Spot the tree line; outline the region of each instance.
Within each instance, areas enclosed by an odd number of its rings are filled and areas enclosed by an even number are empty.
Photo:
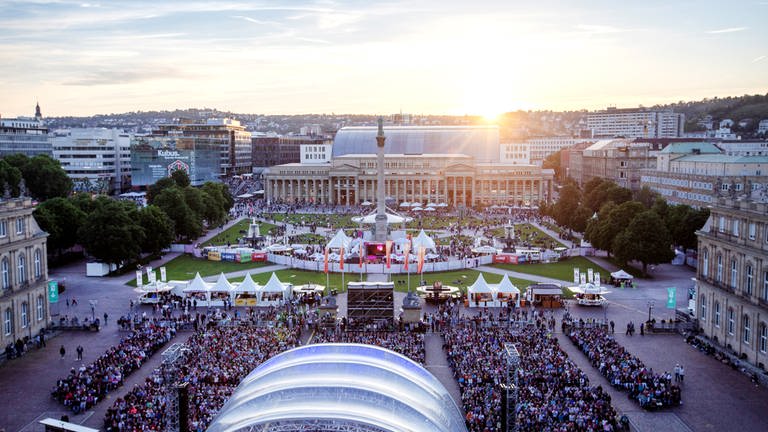
[[[668,262],[674,258],[674,246],[684,250],[697,248],[696,231],[701,228],[709,217],[709,209],[695,209],[687,205],[672,205],[646,186],[634,194],[628,189],[619,186],[610,180],[593,178],[581,188],[570,178],[561,188],[558,200],[552,205],[543,207],[542,212],[554,218],[557,223],[574,231],[583,233],[585,239],[598,249],[605,250],[623,264],[635,260],[641,262],[645,274],[648,265]]]
[[[150,188],[147,195],[149,205],[141,209],[132,202],[115,200],[103,195],[93,196],[87,193],[72,193],[73,184],[58,161],[46,155],[41,155],[30,158],[21,153],[0,158],[0,186],[6,196],[17,197],[24,193],[40,202],[33,214],[40,227],[49,234],[47,242],[49,257],[55,260],[74,245],[81,245],[89,255],[101,261],[116,264],[140,261],[144,253],[155,257],[175,241],[186,242],[201,236],[205,226],[219,226],[224,223],[234,202],[225,184],[208,182],[199,188],[191,186],[189,176],[184,171],[174,171],[170,177],[162,179]]]

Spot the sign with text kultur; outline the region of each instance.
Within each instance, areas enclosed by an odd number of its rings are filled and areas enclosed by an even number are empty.
[[[676,287],[671,287],[667,288],[667,302],[666,307],[669,309],[675,309],[676,307]]]
[[[57,303],[59,299],[59,293],[58,282],[55,280],[51,280],[49,281],[48,282],[48,295],[49,303]]]

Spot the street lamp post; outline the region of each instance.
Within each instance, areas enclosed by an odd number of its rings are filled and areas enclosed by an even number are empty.
[[[652,321],[651,320],[651,312],[654,307],[655,303],[654,300],[649,300],[648,303],[649,312],[648,315],[648,322]]]

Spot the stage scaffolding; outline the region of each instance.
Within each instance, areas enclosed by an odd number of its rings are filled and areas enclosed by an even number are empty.
[[[502,430],[506,432],[517,432],[517,426],[516,417],[518,397],[518,369],[520,365],[520,355],[516,347],[511,343],[505,343],[503,354],[506,360],[506,377],[505,382],[502,386]]]
[[[394,322],[394,282],[349,282],[348,287],[347,312],[347,317],[357,323],[365,323],[381,321],[386,321],[389,325]]]

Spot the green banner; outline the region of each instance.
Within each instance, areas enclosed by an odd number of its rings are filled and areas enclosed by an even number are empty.
[[[58,283],[56,280],[52,280],[48,282],[48,295],[49,303],[57,303],[59,299],[59,292]]]
[[[676,287],[668,287],[667,290],[667,300],[666,307],[669,309],[675,309],[676,307]]]

